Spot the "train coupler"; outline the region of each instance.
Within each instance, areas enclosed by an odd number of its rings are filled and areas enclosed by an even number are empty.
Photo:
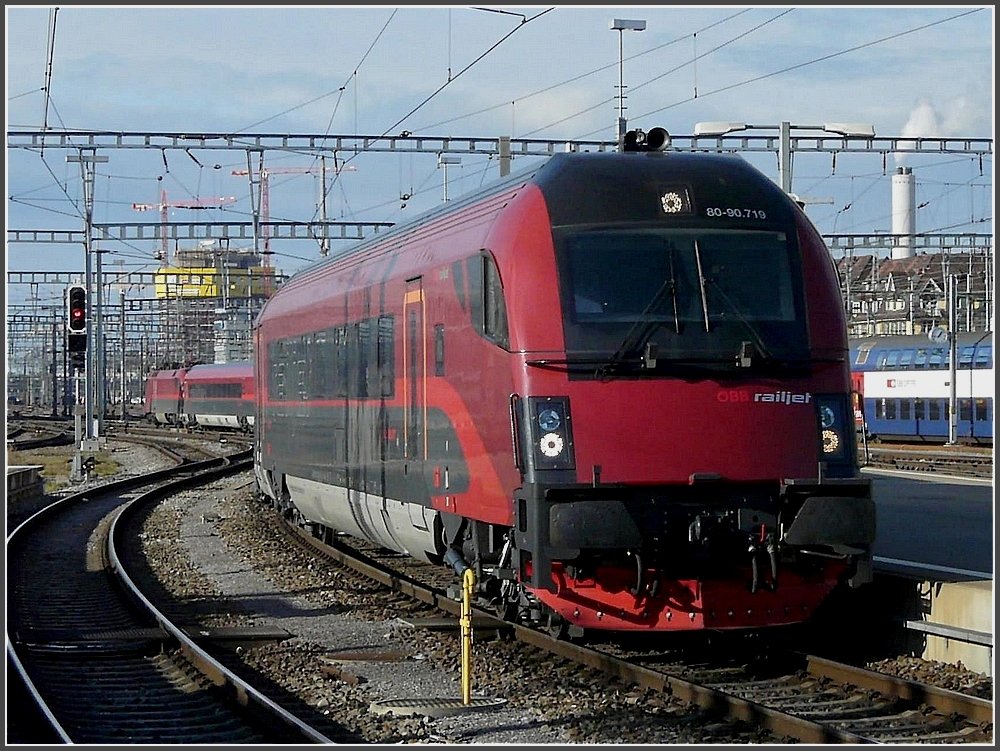
[[[751,561],[751,576],[750,593],[756,593],[761,587],[759,560],[764,559],[769,563],[770,577],[764,585],[766,589],[773,592],[778,590],[778,572],[777,543],[774,532],[767,532],[766,525],[761,524],[759,529],[749,533],[748,550]]]

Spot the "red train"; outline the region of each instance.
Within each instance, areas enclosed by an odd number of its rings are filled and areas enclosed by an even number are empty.
[[[250,360],[220,364],[203,364],[177,369],[154,371],[147,379],[145,399],[146,418],[157,425],[173,425],[191,428],[224,428],[249,432],[253,427],[255,416],[255,381],[253,364]]]
[[[736,156],[659,150],[666,133],[657,129],[647,138],[633,132],[620,153],[557,153],[541,165],[438,208],[298,273],[269,300],[254,326],[258,409],[255,468],[259,488],[276,506],[326,539],[341,531],[462,572],[473,566],[481,593],[512,613],[576,635],[581,629],[653,631],[754,628],[805,621],[836,586],[870,581],[875,518],[869,483],[857,474],[845,323],[835,270],[820,236],[800,208],[764,175]]]

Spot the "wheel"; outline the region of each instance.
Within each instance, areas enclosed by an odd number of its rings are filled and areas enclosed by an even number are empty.
[[[564,640],[568,637],[569,625],[561,616],[554,612],[550,612],[547,617],[544,629],[550,636],[557,639]]]

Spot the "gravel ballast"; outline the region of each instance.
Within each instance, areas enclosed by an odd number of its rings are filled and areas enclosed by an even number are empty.
[[[476,634],[471,672],[473,699],[503,701],[502,706],[486,709],[468,707],[446,717],[402,716],[372,710],[373,703],[401,700],[418,706],[435,698],[458,702],[462,694],[459,634],[418,629],[406,621],[425,612],[375,585],[362,581],[286,544],[275,530],[278,514],[259,501],[250,473],[241,473],[204,489],[186,492],[160,505],[146,523],[141,543],[163,587],[198,608],[204,626],[255,626],[288,631],[290,638],[239,649],[242,661],[352,733],[361,743],[614,744],[772,743],[782,741],[740,723],[727,722],[661,694],[631,686],[541,652],[533,652],[485,632]],[[872,665],[876,669],[992,697],[992,680],[955,666],[909,658]],[[124,474],[137,474],[166,464],[153,450],[131,446],[115,453]]]

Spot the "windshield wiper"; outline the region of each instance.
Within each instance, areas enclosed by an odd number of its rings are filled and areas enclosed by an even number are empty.
[[[708,306],[705,286],[707,280],[703,272],[700,249],[700,244],[697,238],[694,241],[694,250],[698,276],[699,288],[701,297],[704,325],[706,334],[710,331]]]
[[[760,353],[768,361],[776,361],[774,355],[770,352],[758,330],[743,314],[737,305],[727,295],[720,284],[710,277],[705,277],[704,281],[712,286],[726,304],[735,314],[738,320],[742,323],[753,339]],[[737,367],[750,367],[752,363],[751,343],[743,341],[736,356]]]
[[[668,244],[671,274],[660,286],[624,336],[621,342],[609,359],[598,371],[598,375],[605,375],[616,365],[622,361],[627,353],[641,345],[658,322],[649,318],[650,314],[659,306],[665,294],[669,291],[672,295],[675,329],[679,334],[680,328],[676,296],[676,282],[673,265],[673,256],[674,252],[673,243]],[[650,344],[646,349],[646,353],[641,359],[645,367],[655,367],[656,354],[654,345]]]

